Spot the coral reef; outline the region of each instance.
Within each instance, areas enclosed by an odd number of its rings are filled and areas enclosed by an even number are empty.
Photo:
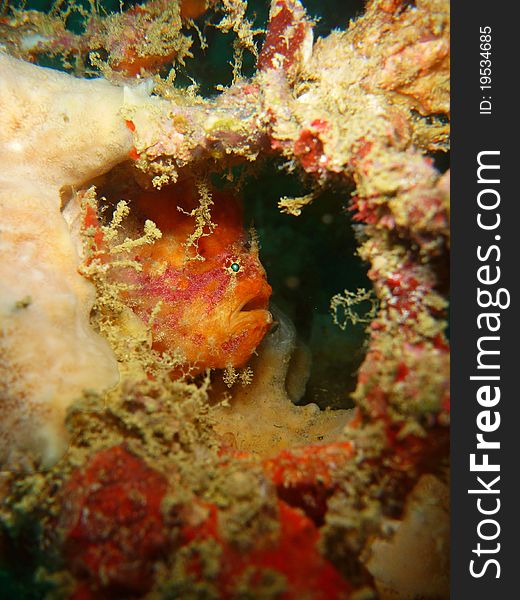
[[[0,565],[13,571],[22,556],[41,595],[79,600],[114,598],[440,598],[447,597],[447,500],[449,397],[449,346],[446,333],[449,237],[449,173],[440,173],[432,156],[449,148],[449,4],[444,0],[371,0],[349,27],[313,41],[313,24],[299,0],[273,0],[263,46],[256,51],[256,31],[245,17],[245,2],[152,2],[112,15],[87,14],[83,32],[70,32],[63,15],[13,9],[0,19],[3,50],[0,54],[1,165],[0,186],[2,275],[0,495]],[[330,185],[343,189],[355,228],[359,255],[367,263],[375,297],[352,411],[320,411],[316,405],[296,406],[309,367],[289,323],[272,308],[278,328],[267,333],[269,288],[253,240],[248,248],[236,207],[226,213],[229,191],[215,191],[209,182],[214,172],[231,178],[237,165],[253,169],[266,156],[278,156],[310,186],[309,194],[280,200],[280,209],[296,218]],[[208,308],[198,306],[186,329],[201,326],[200,353],[175,340],[176,324],[169,321],[183,284],[197,287],[216,262],[227,283],[220,314],[232,331],[229,317],[244,307],[262,318],[258,336],[247,330],[248,348],[221,361],[208,339],[217,327]],[[209,99],[175,85],[175,68],[190,57],[189,27],[209,9],[222,16],[218,27],[235,35],[234,82]],[[62,66],[79,77],[28,64],[50,54],[62,58]],[[175,194],[195,178],[199,200],[171,202]],[[247,51],[257,58],[255,75],[241,78],[239,64]],[[255,289],[251,297],[239,286],[242,274]],[[170,265],[181,279],[162,280]],[[93,71],[103,75],[101,79],[82,78]],[[265,334],[250,363],[243,364]],[[228,368],[215,374],[203,367]]]

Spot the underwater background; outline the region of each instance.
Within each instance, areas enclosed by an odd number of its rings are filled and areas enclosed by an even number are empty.
[[[319,192],[315,201],[304,209],[299,217],[281,213],[277,206],[280,198],[302,196],[311,190],[310,182],[297,171],[291,172],[281,160],[269,159],[261,162],[261,167],[238,168],[235,175],[240,185],[245,207],[245,225],[254,227],[259,238],[261,259],[273,290],[272,303],[289,316],[296,328],[299,338],[309,349],[313,360],[306,392],[300,403],[316,402],[321,408],[349,408],[353,405],[349,396],[356,384],[356,372],[363,359],[365,346],[365,323],[348,323],[344,331],[335,324],[330,306],[332,297],[347,290],[370,289],[371,284],[366,275],[367,267],[356,254],[356,227],[351,221],[347,206],[351,190],[331,184],[328,189]],[[206,25],[203,31],[209,47],[203,51],[198,43],[194,44],[194,56],[177,74],[176,85],[189,86],[195,80],[199,86],[198,92],[205,97],[215,94],[217,85],[230,85],[232,78],[231,63],[233,59],[232,36]],[[335,28],[346,28],[349,20],[361,14],[364,3],[358,0],[305,0],[304,4],[309,14],[317,19],[315,36],[324,36]],[[0,599],[27,600],[42,598],[44,591],[24,584],[24,572],[31,574],[31,565],[21,563],[16,574],[0,570]],[[251,0],[248,4],[248,14],[257,27],[265,27],[270,3],[266,0]],[[10,2],[3,5],[50,12],[55,2]],[[99,5],[108,12],[127,8],[138,3],[106,0]],[[244,59],[243,76],[251,76],[255,69],[253,58],[249,56]],[[82,16],[73,12],[67,25],[73,30],[80,28]],[[59,67],[50,57],[45,66]],[[360,314],[367,310],[367,306],[359,306]],[[218,186],[227,183],[215,181]]]

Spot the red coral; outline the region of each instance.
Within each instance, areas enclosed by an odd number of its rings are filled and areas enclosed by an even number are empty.
[[[89,598],[89,592],[101,589],[101,593],[128,595],[147,592],[152,583],[153,562],[166,547],[168,540],[164,531],[160,505],[167,487],[165,478],[121,445],[97,453],[91,458],[86,467],[73,473],[65,489],[64,495],[65,499],[62,520],[65,528],[64,553],[73,573],[84,582],[77,588],[75,598]]]
[[[206,511],[207,517],[196,525],[187,524],[183,528],[183,537],[186,544],[210,538],[218,542],[221,548],[219,571],[216,583],[219,591],[219,599],[235,598],[236,587],[247,575],[249,588],[252,589],[262,581],[262,573],[266,570],[273,571],[283,576],[287,585],[284,592],[279,596],[280,600],[295,600],[303,597],[315,600],[345,600],[350,597],[351,588],[332,565],[320,555],[318,548],[319,531],[310,519],[297,509],[292,508],[282,501],[278,501],[278,508],[280,531],[274,540],[268,537],[257,541],[250,551],[242,551],[226,542],[219,533],[219,513],[213,505],[199,503]],[[187,570],[197,577],[201,577],[201,565],[202,559],[195,544]]]
[[[310,23],[306,18],[306,13],[299,0],[276,0],[272,3],[266,39],[258,59],[258,68],[262,71],[280,67],[287,71],[301,59],[302,45],[310,28]]]
[[[64,554],[69,567],[79,580],[70,600],[99,600],[116,597],[139,597],[149,591],[153,583],[153,564],[161,553],[166,553],[169,545],[160,506],[167,489],[166,479],[121,445],[99,452],[92,457],[85,468],[74,472],[64,491],[64,509],[61,523],[65,532]],[[319,530],[309,517],[282,500],[278,501],[279,533],[267,533],[246,551],[231,544],[222,536],[220,510],[213,504],[194,498],[190,503],[177,508],[179,519],[182,524],[178,545],[192,547],[186,569],[197,580],[204,580],[203,566],[204,560],[197,548],[199,542],[210,539],[216,541],[221,549],[217,581],[219,598],[233,598],[237,588],[247,577],[247,585],[252,589],[261,584],[264,572],[273,571],[281,575],[286,584],[281,600],[295,600],[304,596],[317,600],[341,600],[350,597],[350,586],[329,562],[322,557],[318,548]],[[304,448],[265,462],[265,468],[280,489],[286,484],[296,492],[303,490],[299,485],[317,486],[320,481],[326,490],[331,489],[333,468],[351,455],[351,445],[346,442],[325,446]]]
[[[314,173],[324,173],[329,162],[324,150],[324,145],[321,136],[329,127],[328,122],[322,119],[316,118],[311,122],[309,126],[301,131],[299,137],[295,142],[293,148],[293,153],[299,160],[302,166],[307,172]]]
[[[325,445],[316,445],[299,448],[290,451],[284,450],[275,457],[264,460],[263,465],[267,477],[275,484],[279,498],[283,500],[292,506],[300,508],[319,526],[323,524],[327,506],[327,501],[334,491],[337,481],[333,476],[335,471],[340,467],[351,460],[353,453],[353,446],[348,442],[338,442]]]

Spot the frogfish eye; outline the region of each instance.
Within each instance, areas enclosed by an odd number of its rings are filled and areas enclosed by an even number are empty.
[[[241,262],[239,258],[231,258],[226,261],[224,268],[232,276],[237,274],[238,273],[243,270],[243,268]]]

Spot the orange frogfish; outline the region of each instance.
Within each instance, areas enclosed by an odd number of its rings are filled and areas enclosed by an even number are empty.
[[[124,269],[123,280],[131,284],[131,289],[125,292],[125,301],[144,322],[152,321],[153,348],[161,352],[178,351],[193,373],[208,368],[240,367],[247,361],[270,327],[273,318],[268,310],[271,288],[266,279],[266,273],[260,262],[256,240],[249,241],[243,226],[242,206],[238,199],[229,193],[211,190],[210,221],[203,221],[198,233],[202,236],[193,238],[196,225],[195,210],[200,207],[199,197],[193,181],[185,181],[161,191],[142,192],[133,199],[132,213],[153,221],[162,232],[162,237],[151,245],[137,247],[131,253],[129,257],[141,264],[142,270]]]

